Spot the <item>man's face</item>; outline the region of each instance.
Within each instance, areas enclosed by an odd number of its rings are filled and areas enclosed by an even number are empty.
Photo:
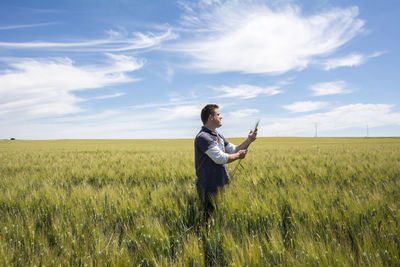
[[[219,112],[219,109],[218,108],[214,110],[214,115],[210,115],[210,119],[212,123],[213,121],[214,126],[217,128],[221,126],[222,126],[222,117]]]

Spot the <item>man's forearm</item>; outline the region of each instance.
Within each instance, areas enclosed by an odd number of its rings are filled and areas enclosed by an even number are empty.
[[[251,141],[248,137],[246,140],[241,143],[241,144],[236,146],[236,151],[243,150],[243,149],[247,149],[251,143]]]
[[[241,153],[239,152],[237,152],[233,154],[228,154],[228,159],[227,163],[230,163],[238,159],[243,158],[244,158],[244,157],[242,152],[242,156],[241,158]]]

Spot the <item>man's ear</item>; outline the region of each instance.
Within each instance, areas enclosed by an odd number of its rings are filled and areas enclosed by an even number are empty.
[[[211,113],[209,116],[209,120],[211,116],[211,120],[215,119],[212,117],[214,117]]]

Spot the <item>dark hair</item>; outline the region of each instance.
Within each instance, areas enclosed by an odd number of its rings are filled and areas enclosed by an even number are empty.
[[[209,115],[214,115],[215,113],[215,109],[218,109],[219,107],[218,105],[214,104],[206,104],[208,105],[204,106],[201,112],[201,119],[203,123],[204,126],[207,122]]]

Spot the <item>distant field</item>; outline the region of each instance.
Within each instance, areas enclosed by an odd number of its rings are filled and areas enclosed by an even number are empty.
[[[76,140],[54,141],[0,141],[0,266],[19,265],[69,265],[172,266],[203,266],[207,257],[213,266],[264,266],[268,265],[335,266],[363,265],[368,266],[400,266],[400,138],[258,138],[229,186],[220,196],[218,207],[208,234],[200,221],[197,195],[194,185],[195,181],[193,140]],[[240,139],[228,139],[237,145]],[[237,163],[231,163],[231,171]]]

